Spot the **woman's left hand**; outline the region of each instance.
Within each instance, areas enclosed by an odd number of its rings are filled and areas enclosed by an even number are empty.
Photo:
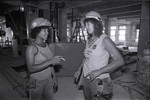
[[[90,77],[90,81],[92,81],[97,77],[100,75],[101,75],[101,71],[99,70],[93,70],[93,71],[86,76],[86,77]]]
[[[51,68],[52,76],[53,88],[53,92],[56,93],[58,89],[58,82],[55,72],[54,68]]]
[[[58,89],[58,82],[56,77],[54,77],[53,80],[53,89],[54,93],[56,93]]]

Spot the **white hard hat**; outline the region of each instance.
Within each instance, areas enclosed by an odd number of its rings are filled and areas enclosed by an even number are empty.
[[[100,21],[102,21],[101,15],[97,12],[95,11],[90,11],[85,15],[85,19],[88,18],[94,18]]]
[[[50,27],[51,26],[51,22],[46,19],[42,18],[35,18],[31,23],[31,29],[42,26]]]

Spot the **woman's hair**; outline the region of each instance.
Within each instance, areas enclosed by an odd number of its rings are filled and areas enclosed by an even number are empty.
[[[103,25],[102,21],[98,21],[97,19],[91,18],[87,18],[84,20],[84,24],[88,22],[92,23],[94,26],[94,32],[93,32],[95,36],[100,37],[103,33]]]
[[[49,28],[45,26],[41,26],[39,27],[38,27],[31,29],[31,34],[30,32],[31,38],[35,39],[37,35],[38,34],[39,34],[42,29]]]

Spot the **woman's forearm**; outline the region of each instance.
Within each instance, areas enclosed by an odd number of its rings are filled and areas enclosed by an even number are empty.
[[[34,73],[39,72],[49,67],[52,67],[50,62],[49,61],[45,61],[45,62],[39,64],[35,64],[29,68],[29,72],[30,74]]]
[[[110,73],[117,69],[118,68],[123,66],[124,65],[124,61],[121,57],[121,59],[117,59],[112,62],[99,70],[101,70],[101,73]]]

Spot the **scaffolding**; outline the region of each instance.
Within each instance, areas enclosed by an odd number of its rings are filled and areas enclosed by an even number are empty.
[[[72,42],[85,42],[86,40],[86,35],[87,37],[86,33],[85,33],[83,28],[80,22],[80,20],[76,20],[75,23],[75,27],[73,31],[72,36],[70,40]]]

